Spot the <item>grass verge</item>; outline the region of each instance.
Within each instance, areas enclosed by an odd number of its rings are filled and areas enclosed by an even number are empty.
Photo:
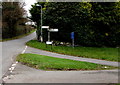
[[[52,46],[52,49],[50,45],[45,46],[47,45],[45,43],[41,43],[36,40],[32,40],[26,43],[28,46],[29,46],[40,49],[53,52],[64,54],[69,55],[81,57],[90,58],[98,59],[112,61],[118,61],[119,60],[118,57],[118,49],[120,48],[109,48],[103,47],[105,48],[100,47],[102,48],[92,47],[75,47],[75,48],[64,46]]]
[[[27,54],[21,54],[17,57],[17,61],[21,62],[21,63],[26,65],[32,67],[39,69],[46,70],[100,70],[109,69],[113,69],[117,67],[114,67],[102,65],[91,63],[78,61],[66,59],[58,58],[47,56],[46,56],[35,54],[25,53]],[[106,67],[108,68],[105,68]]]
[[[36,30],[33,30],[28,33],[21,35],[11,38],[5,39],[0,40],[0,42],[2,42],[10,40],[18,39],[26,36],[34,32]]]

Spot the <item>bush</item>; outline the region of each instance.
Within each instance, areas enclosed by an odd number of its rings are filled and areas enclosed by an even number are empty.
[[[76,2],[72,3],[68,2],[63,2],[55,3],[57,2],[51,3],[40,3],[40,2],[36,4],[40,4],[44,7],[43,10],[43,25],[47,25],[51,27],[49,28],[58,28],[59,30],[60,31],[56,34],[57,33],[51,33],[51,39],[65,42],[71,42],[70,35],[71,32],[77,32],[75,38],[75,43],[80,45],[87,46],[99,46],[97,47],[106,46],[115,47],[120,45],[120,19],[119,21],[120,13],[120,2],[111,2],[107,3],[99,2]],[[35,10],[33,11],[35,8],[35,6],[33,6],[32,10],[31,14],[35,16]],[[35,22],[39,21],[36,17],[36,20],[34,19]],[[40,11],[38,15],[37,13],[36,16],[39,15],[40,17]],[[47,34],[47,32],[43,33],[46,34]],[[37,11],[37,8],[36,9]]]

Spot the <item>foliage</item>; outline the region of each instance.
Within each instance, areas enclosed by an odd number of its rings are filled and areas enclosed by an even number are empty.
[[[41,25],[40,20],[41,19],[41,7],[39,5],[42,5],[42,7],[44,7],[45,2],[41,2],[41,4],[37,4],[36,2],[35,5],[32,5],[32,9],[29,10],[32,16],[29,18],[32,19],[34,22],[36,22],[37,26]],[[38,2],[39,3],[39,2]],[[38,6],[37,6],[38,5]]]
[[[38,15],[40,17],[40,8],[38,12],[37,8],[35,11],[36,4],[42,5],[43,7],[43,25],[48,25],[52,28],[58,28],[59,30],[60,31],[56,34],[57,33],[51,33],[52,39],[52,40],[67,41],[71,41],[70,37],[70,33],[74,31],[76,34],[75,43],[80,45],[89,46],[100,46],[98,47],[104,46],[108,46],[115,47],[120,45],[120,19],[119,21],[120,13],[120,2],[108,2],[110,3],[104,2],[72,2],[74,3],[68,2],[49,2],[43,3],[39,2],[35,4],[31,10],[32,17],[34,17],[34,22],[35,20],[37,24],[40,20],[41,19],[37,17]],[[39,13],[37,16],[36,15],[35,13]]]
[[[119,55],[118,56],[119,50],[118,52],[119,48],[104,48],[100,47],[102,48],[92,47],[74,47],[74,48],[66,46],[56,46],[46,45],[45,43],[41,43],[35,40],[30,40],[32,41],[27,42],[27,45],[32,47],[48,51],[59,53],[69,55],[81,57],[90,58],[99,59],[111,61],[118,61]]]
[[[24,7],[25,3],[19,2],[3,2],[2,5],[2,15],[3,29],[2,27],[3,33],[3,38],[11,38],[16,36],[17,34],[17,27],[16,26],[17,22],[23,19],[23,14],[24,16],[26,12],[25,11],[23,7]]]
[[[97,70],[106,69],[105,67],[106,67],[105,65],[101,65],[92,63],[85,62],[72,60],[66,59],[57,58],[48,56],[33,54],[28,53],[26,54],[22,54],[17,57],[17,60],[22,63],[31,67],[38,68],[36,69],[51,70]],[[106,66],[108,67],[107,69],[112,69],[116,67]]]
[[[105,46],[115,46],[113,47],[120,45],[120,20],[119,21],[120,13],[120,2],[102,3],[104,2],[100,3],[90,3],[92,4],[92,8],[93,12],[91,18],[92,16],[92,23],[91,23],[93,28],[92,28],[94,37],[94,39],[95,37],[94,42],[96,42],[96,45]]]

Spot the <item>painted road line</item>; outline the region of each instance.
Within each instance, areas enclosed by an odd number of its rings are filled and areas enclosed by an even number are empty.
[[[22,54],[24,54],[27,48],[27,45],[24,50],[23,49]]]
[[[17,60],[15,63],[13,63],[9,69],[10,74],[9,75],[4,77],[2,80],[4,82],[8,80],[12,75],[13,77],[12,73],[14,70],[18,62]]]

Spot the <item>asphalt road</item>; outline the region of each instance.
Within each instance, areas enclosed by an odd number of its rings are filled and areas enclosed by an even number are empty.
[[[8,41],[2,42],[2,75],[4,75],[8,70],[11,65],[14,61],[15,58],[13,57],[15,57],[23,51],[25,47],[25,42],[26,42],[34,38],[35,38],[35,32],[33,33],[28,36],[18,39]]]
[[[116,70],[102,70],[86,71],[47,71],[39,70],[25,66],[26,65],[20,65],[22,64],[18,63],[15,69],[12,74],[6,82],[7,83],[34,83],[32,84],[37,83],[75,83],[74,85],[76,85],[76,83],[103,83],[105,84],[100,84],[101,85],[108,85],[109,82],[110,83],[118,83],[118,72],[117,68]],[[88,85],[90,84],[86,84]],[[97,84],[95,84],[97,85],[99,85]],[[109,84],[110,85],[112,84]]]

